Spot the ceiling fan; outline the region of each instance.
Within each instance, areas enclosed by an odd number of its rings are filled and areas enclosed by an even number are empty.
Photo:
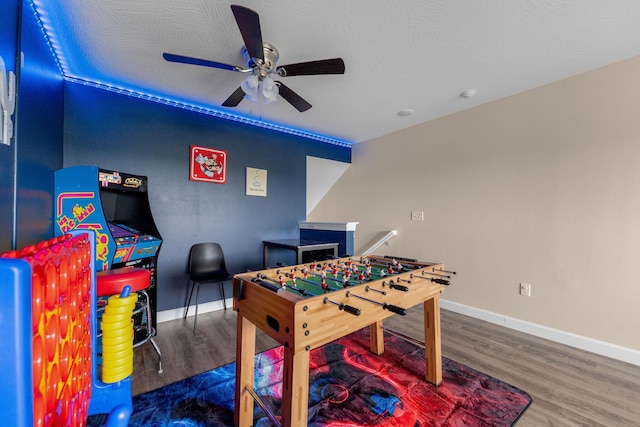
[[[280,81],[272,78],[305,75],[344,74],[345,70],[344,60],[337,58],[304,62],[286,65],[276,65],[280,55],[274,46],[262,40],[259,16],[254,10],[238,5],[230,5],[245,44],[242,50],[247,66],[246,68],[208,60],[195,58],[169,53],[163,53],[164,59],[168,61],[216,68],[250,74],[222,105],[226,107],[236,107],[246,97],[252,101],[269,103],[276,100],[277,95],[281,96],[300,112],[306,111],[313,106]]]

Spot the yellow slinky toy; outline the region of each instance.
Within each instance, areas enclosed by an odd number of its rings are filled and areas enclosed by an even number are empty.
[[[100,324],[102,332],[102,382],[107,383],[114,383],[123,380],[133,373],[133,341],[132,314],[138,299],[138,293],[130,294],[130,287],[126,285],[121,294],[109,297]]]

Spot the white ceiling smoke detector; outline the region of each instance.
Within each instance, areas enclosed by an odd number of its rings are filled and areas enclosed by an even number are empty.
[[[478,90],[470,89],[461,93],[460,96],[466,99],[470,99],[478,92],[476,91]]]
[[[397,113],[398,116],[402,116],[403,117],[412,115],[414,112],[414,110],[410,109],[401,109],[403,110],[399,110]]]

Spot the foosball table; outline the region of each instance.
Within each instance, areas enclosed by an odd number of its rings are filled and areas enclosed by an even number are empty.
[[[254,402],[256,401],[275,425],[281,424],[263,403],[254,391],[254,367],[256,326],[284,347],[281,421],[284,427],[303,427],[307,425],[310,351],[365,327],[370,327],[370,348],[373,353],[379,355],[385,351],[382,320],[395,314],[405,315],[406,309],[423,302],[424,314],[425,379],[438,386],[442,379],[442,364],[439,296],[451,276],[442,264],[417,261],[396,257],[370,255],[366,257],[349,257],[238,274],[233,277],[233,306],[237,314],[236,377],[234,422],[237,427],[250,427],[253,423]]]

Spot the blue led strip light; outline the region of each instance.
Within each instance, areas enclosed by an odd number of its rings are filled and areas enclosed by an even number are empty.
[[[249,117],[218,110],[211,107],[199,106],[157,95],[154,95],[120,87],[114,85],[91,81],[84,78],[74,77],[69,70],[60,45],[54,31],[42,0],[34,0],[29,3],[42,31],[56,63],[64,80],[106,90],[117,93],[167,105],[216,117],[296,136],[344,147],[352,147],[350,142],[318,134],[273,123],[266,122]]]
[[[74,77],[65,77],[65,81],[77,83],[106,90],[117,93],[167,105],[216,117],[284,133],[344,147],[351,147],[350,143],[345,141],[298,129],[292,128],[277,124],[262,121],[249,117],[208,108],[153,95],[96,82]]]
[[[66,61],[54,32],[50,24],[50,20],[46,11],[41,5],[36,5],[42,1],[31,1],[29,4],[40,28],[54,60],[60,72],[61,76],[65,76],[67,73]]]

